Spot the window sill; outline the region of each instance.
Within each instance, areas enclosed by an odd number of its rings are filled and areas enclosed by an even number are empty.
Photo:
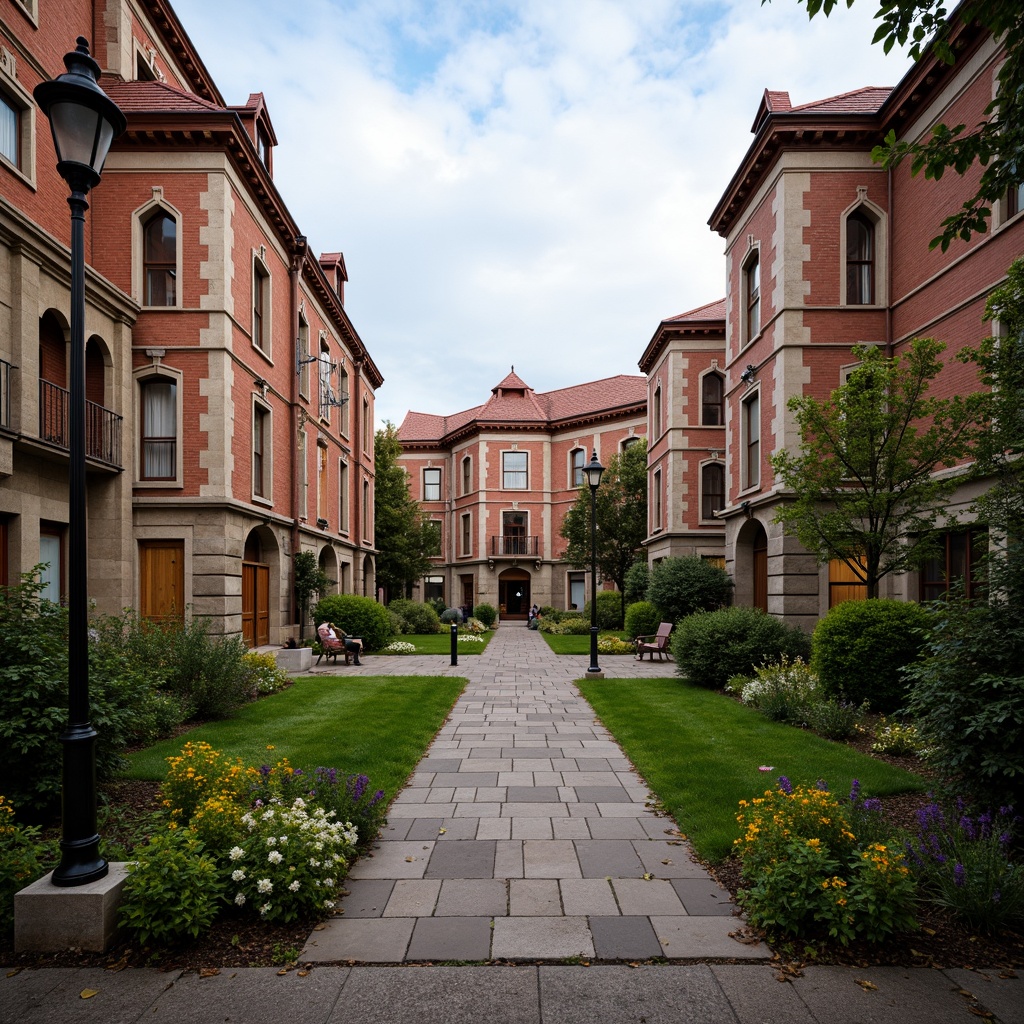
[[[34,192],[37,191],[34,175],[28,174],[20,167],[12,162],[4,156],[0,154],[0,167],[2,167],[18,178]]]
[[[252,503],[269,508],[273,508],[273,500],[259,495],[252,495]]]
[[[173,478],[166,480],[152,480],[148,479],[133,481],[132,488],[141,489],[182,489],[184,485],[180,478]]]
[[[253,350],[259,354],[270,366],[274,365],[271,355],[254,342],[252,342],[251,346]]]

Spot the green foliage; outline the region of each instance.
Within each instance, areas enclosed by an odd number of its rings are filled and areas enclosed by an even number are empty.
[[[460,610],[456,608],[447,608],[440,616],[440,623],[444,625],[449,625],[453,623],[459,624],[462,620],[462,614]]]
[[[866,585],[868,598],[876,597],[880,578],[914,567],[931,554],[938,523],[948,526],[946,501],[962,481],[937,471],[966,459],[982,426],[987,398],[976,393],[945,398],[928,397],[927,392],[943,366],[939,358],[945,346],[931,339],[914,339],[901,357],[888,358],[880,346],[860,346],[853,350],[860,364],[826,402],[809,395],[795,396],[788,403],[800,427],[799,451],[783,449],[771,457],[772,466],[793,497],[781,505],[775,517],[824,565],[834,558],[844,561]]]
[[[743,686],[740,695],[742,702],[756,709],[773,721],[803,722],[808,706],[819,698],[819,682],[817,677],[799,657],[791,663],[784,655],[779,663],[761,665],[755,669],[754,678]]]
[[[1020,658],[1024,645],[1024,561],[1018,545],[1013,545],[1004,558],[990,565],[991,596],[987,602],[949,601],[934,613],[923,646],[923,658],[907,670],[911,689],[907,707],[927,748],[927,760],[954,790],[990,803],[1024,807],[1024,672]]]
[[[393,599],[387,606],[389,611],[398,615],[404,622],[403,633],[422,634],[438,633],[441,627],[440,620],[437,613],[431,605],[406,599]]]
[[[553,635],[589,635],[591,627],[589,618],[585,619],[581,616],[568,616],[557,621],[550,619],[542,619],[538,627],[540,631]],[[599,615],[600,613],[600,601],[599,603]]]
[[[627,572],[624,579],[623,591],[627,605],[645,600],[650,583],[651,573],[646,560],[634,562]]]
[[[304,637],[307,624],[310,598],[315,594],[322,595],[333,582],[321,568],[315,554],[311,551],[298,551],[293,557],[294,588],[299,609],[299,620],[300,638]]]
[[[243,659],[249,650],[239,636],[210,636],[208,621],[195,618],[190,622],[170,625],[161,629],[146,626],[141,632],[152,641],[148,646],[167,672],[163,687],[182,703],[188,718],[227,718],[250,699]]]
[[[670,642],[678,673],[696,685],[711,688],[723,688],[732,675],[750,675],[756,666],[786,657],[791,660],[809,657],[811,640],[799,628],[789,626],[757,609],[742,607],[733,607],[709,612],[699,612],[681,621],[674,630]]]
[[[289,678],[286,673],[277,667],[277,662],[273,653],[265,653],[249,652],[243,656],[242,662],[246,688],[255,696],[265,696],[283,689],[289,683]]]
[[[135,859],[129,863],[120,912],[120,923],[139,944],[172,945],[196,938],[210,927],[221,906],[224,887],[215,859],[204,852],[203,845],[189,830],[169,829],[154,835],[146,845],[136,850]]]
[[[913,911],[916,885],[900,854],[883,842],[871,841],[871,832],[880,828],[880,822],[868,822],[873,813],[835,798],[821,783],[816,787],[792,787],[783,776],[778,791],[766,791],[764,798],[740,802],[738,821],[744,833],[736,843],[741,860],[743,877],[750,887],[740,891],[739,900],[752,924],[774,937],[794,939],[832,938],[845,945],[857,938],[879,943],[892,935],[916,927]]]
[[[884,599],[863,601],[847,601],[836,606],[816,625],[812,640],[812,664],[827,694],[844,697],[857,704],[868,701],[874,711],[891,712],[902,707],[907,697],[907,685],[903,672],[919,655],[929,617],[926,611],[916,603]]]
[[[661,621],[661,613],[653,603],[641,600],[630,604],[627,609],[624,628],[627,635],[634,639],[639,636],[645,635],[649,636],[655,634]]]
[[[926,179],[940,179],[947,169],[963,176],[976,162],[982,169],[972,194],[956,212],[942,220],[942,233],[930,241],[932,248],[940,244],[944,252],[955,239],[969,240],[975,232],[986,232],[992,205],[1020,182],[1024,155],[1024,14],[1017,0],[974,0],[956,5],[952,11],[934,0],[879,0],[878,23],[872,42],[881,42],[887,54],[895,44],[911,43],[909,53],[914,60],[933,55],[944,64],[953,65],[958,57],[953,37],[960,24],[976,21],[1004,46],[1008,57],[998,68],[996,93],[978,125],[934,125],[929,138],[914,142],[897,141],[894,130],[872,152],[872,159],[891,169],[909,157],[914,176],[923,170]],[[840,0],[804,0],[810,18],[821,12],[828,16]],[[847,8],[854,0],[845,0]]]
[[[387,422],[375,434],[374,524],[375,544],[379,551],[376,561],[377,585],[384,587],[394,596],[408,596],[414,582],[426,574],[431,566],[430,556],[438,553],[438,527],[423,514],[417,501],[410,496],[408,485],[408,475],[399,462],[402,450],[394,423]]]
[[[599,590],[597,594],[597,624],[599,629],[616,630],[623,628],[622,594],[616,591]],[[588,622],[588,629],[591,618],[591,602],[587,601],[583,610],[583,618]]]
[[[331,595],[320,601],[316,608],[314,618],[318,624],[327,621],[333,622],[348,634],[363,637],[366,651],[376,651],[386,645],[394,636],[391,620],[385,608],[372,599],[354,595]]]
[[[620,592],[624,591],[626,573],[635,562],[647,533],[647,447],[645,439],[612,456],[596,494],[596,561],[599,575],[614,582]],[[591,566],[591,494],[588,485],[582,484],[577,499],[566,515],[561,528],[561,536],[568,541],[565,558],[574,568],[583,569]],[[620,593],[619,625],[624,612],[622,605],[625,597]]]
[[[885,716],[880,716],[873,733],[872,751],[876,753],[888,754],[896,756],[907,756],[918,753],[922,748],[922,742],[917,727],[912,724],[886,721]]]
[[[632,642],[622,640],[613,634],[607,634],[598,636],[598,651],[600,654],[615,655],[630,655],[635,653],[635,648]]]
[[[25,826],[14,823],[14,807],[0,794],[0,938],[12,936],[14,928],[14,897],[16,893],[45,874],[44,862],[53,857],[54,852],[49,845],[39,839],[40,829],[35,826]]]
[[[699,611],[711,611],[728,605],[732,595],[733,581],[725,570],[697,556],[667,558],[656,564],[651,575],[647,598],[660,609],[664,620],[676,623],[687,616]]]
[[[498,614],[496,608],[492,605],[488,603],[480,603],[475,606],[474,610],[474,614],[484,625],[488,629],[492,628],[497,620]]]
[[[808,704],[804,710],[803,721],[813,731],[824,738],[837,741],[847,740],[855,735],[868,709],[867,702],[859,705],[832,697],[821,700],[815,700]]]

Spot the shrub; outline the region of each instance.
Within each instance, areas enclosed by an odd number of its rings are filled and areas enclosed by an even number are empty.
[[[189,740],[179,754],[167,758],[168,770],[161,790],[163,803],[176,825],[187,826],[200,806],[212,798],[222,798],[248,806],[255,779],[253,771],[246,768],[240,758],[226,759],[220,752],[204,741],[194,743]]]
[[[1024,865],[1010,861],[1013,831],[1018,821],[1011,808],[1003,807],[996,814],[984,813],[974,817],[965,814],[966,807],[960,801],[955,809],[956,824],[951,826],[939,804],[933,803],[918,811],[918,834],[906,844],[910,866],[920,878],[928,898],[974,928],[989,932],[1024,921]]]
[[[239,636],[210,636],[209,623],[201,618],[166,628],[166,662],[170,672],[166,685],[185,705],[192,717],[218,719],[227,717],[250,699],[242,659],[249,650]]]
[[[0,937],[12,935],[14,928],[14,895],[44,874],[44,862],[52,853],[50,846],[39,839],[39,827],[17,825],[14,821],[14,807],[0,794]]]
[[[722,688],[733,675],[751,675],[755,666],[785,658],[808,658],[810,646],[810,638],[798,628],[789,626],[757,609],[742,607],[733,607],[716,611],[698,613],[683,620],[674,629],[671,640],[671,650],[677,664],[677,672],[694,684],[710,688]]]
[[[839,741],[848,739],[855,734],[867,710],[867,703],[857,706],[851,702],[830,697],[823,700],[812,700],[804,709],[804,723],[817,734],[827,739]]]
[[[389,607],[387,612],[392,629],[392,635],[400,635],[414,632],[408,622]]]
[[[799,658],[790,663],[784,655],[779,663],[761,666],[757,668],[753,679],[742,688],[741,699],[743,703],[753,707],[771,720],[803,723],[807,707],[818,697],[819,687],[818,679],[806,664]]]
[[[484,624],[487,629],[492,628],[497,619],[498,615],[497,611],[494,606],[488,603],[482,603],[475,606],[474,612],[475,616]]]
[[[432,634],[440,631],[440,621],[437,613],[431,605],[406,599],[396,599],[391,601],[387,607],[389,611],[395,613],[403,619],[409,628],[402,631],[416,634]]]
[[[471,615],[460,625],[458,630],[460,634],[472,634],[477,635],[487,632],[488,627],[479,619]]]
[[[440,622],[445,625],[449,625],[453,623],[461,623],[462,619],[462,613],[460,609],[456,608],[447,608],[440,616]]]
[[[812,642],[812,665],[819,676],[826,693],[843,697],[858,704],[867,699],[874,710],[888,712],[898,709],[906,702],[907,690],[902,670],[917,658],[922,644],[922,631],[928,620],[928,614],[917,603],[884,599],[847,601],[831,609],[814,630]]]
[[[589,635],[591,626],[589,620],[579,617],[568,617],[559,622],[552,622],[542,619],[538,626],[539,630],[555,635]]]
[[[597,624],[599,629],[608,630],[620,630],[623,626],[622,593],[617,591],[599,590],[597,594]],[[589,625],[591,617],[591,602],[587,600],[583,612],[583,617]]]
[[[245,684],[255,696],[265,696],[279,691],[287,686],[289,678],[285,672],[278,668],[275,656],[271,653],[248,652],[242,658]]]
[[[656,564],[651,574],[650,585],[647,592],[647,599],[659,608],[665,621],[677,623],[682,619],[699,611],[712,611],[728,605],[731,599],[733,582],[725,570],[708,561],[697,556],[667,558]]]
[[[288,923],[297,919],[322,915],[324,910],[332,908],[349,860],[354,854],[357,837],[356,829],[349,823],[334,820],[334,814],[319,807],[309,809],[303,798],[297,798],[289,805],[273,805],[255,809],[241,817],[248,835],[229,851],[232,900],[238,906],[249,906],[265,920]]]
[[[443,598],[436,597],[434,598],[427,599],[425,603],[433,607],[439,617],[443,612],[447,610],[447,605]]]
[[[628,636],[633,639],[642,635],[651,635],[655,634],[662,620],[658,609],[653,603],[641,600],[629,605],[626,612],[624,629]]]
[[[646,561],[638,561],[628,569],[624,578],[624,591],[627,605],[646,600],[651,576],[650,570]]]
[[[120,924],[141,944],[169,945],[196,938],[211,925],[221,906],[224,886],[215,859],[205,853],[202,842],[188,830],[169,829],[153,836],[148,843],[136,850],[134,859],[130,861],[120,909]]]
[[[751,885],[737,896],[751,923],[774,937],[798,939],[834,938],[844,945],[857,938],[877,943],[895,933],[916,927],[913,915],[915,884],[900,854],[872,836],[879,829],[877,803],[860,800],[856,781],[849,801],[841,802],[820,781],[817,787],[792,787],[784,776],[779,778],[780,788],[750,802],[741,801],[737,820],[744,834],[736,841],[744,880]]]
[[[343,595],[332,595],[320,601],[314,614],[317,624],[327,621],[334,622],[348,634],[363,637],[366,651],[376,651],[386,645],[395,635],[386,608],[370,598],[347,594]]]
[[[625,641],[613,635],[604,635],[598,637],[598,649],[599,653],[614,655],[634,654],[635,648],[631,642]]]
[[[873,752],[888,754],[896,756],[906,756],[918,753],[922,748],[922,743],[917,729],[915,725],[888,721],[881,715],[874,731],[874,741],[871,748]]]

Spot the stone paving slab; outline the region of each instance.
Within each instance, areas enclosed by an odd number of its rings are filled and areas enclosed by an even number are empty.
[[[1024,1024],[1024,979],[1019,974],[1015,977],[1002,977],[1006,972],[979,969],[970,971],[963,969],[948,969],[943,972],[956,986],[972,993],[984,1009],[996,1014],[1001,1024]]]
[[[325,963],[350,961],[368,963],[398,963],[404,959],[416,918],[349,919],[331,918],[322,931],[314,931],[300,954],[300,959],[317,963]]]
[[[662,949],[648,916],[619,916],[615,917],[590,917],[589,924],[594,942],[596,958],[602,960],[639,960],[662,956]]]
[[[511,917],[494,920],[492,957],[496,959],[561,959],[578,956],[594,957],[594,948],[592,936],[586,918],[552,917]]]
[[[433,960],[448,961],[483,961],[489,959],[491,942],[491,920],[485,917],[447,917],[443,918],[421,918],[416,920],[408,950],[407,959],[411,961]]]

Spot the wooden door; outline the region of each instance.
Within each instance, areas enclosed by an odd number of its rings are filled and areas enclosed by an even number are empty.
[[[754,593],[754,607],[759,608],[764,612],[768,612],[768,581],[767,558],[767,538],[763,531],[760,536],[755,539],[753,546],[753,571]]]
[[[263,564],[243,562],[242,571],[242,638],[248,647],[255,647],[269,644],[269,566]]]
[[[181,622],[184,618],[184,541],[139,541],[140,580],[140,614],[145,618],[158,622]]]

